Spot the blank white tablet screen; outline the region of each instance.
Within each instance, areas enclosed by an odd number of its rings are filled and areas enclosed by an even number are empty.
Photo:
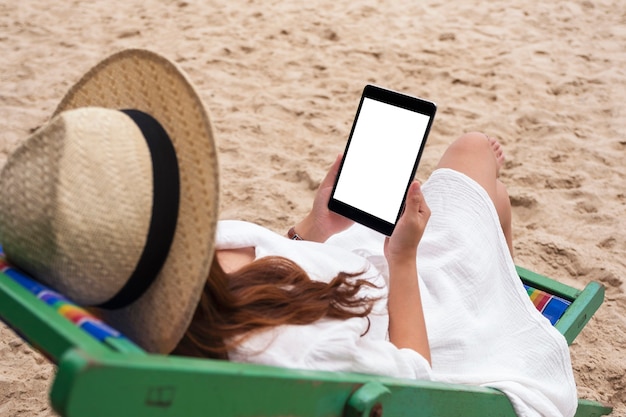
[[[418,154],[429,122],[429,116],[365,97],[362,104],[334,194],[335,199],[391,223],[395,223]]]

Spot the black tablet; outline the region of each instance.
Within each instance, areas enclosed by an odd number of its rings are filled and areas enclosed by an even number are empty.
[[[432,102],[368,84],[364,89],[353,124],[340,167],[328,205],[329,209],[386,235],[391,235],[403,209],[408,189],[415,175],[421,155],[435,115],[436,105]]]

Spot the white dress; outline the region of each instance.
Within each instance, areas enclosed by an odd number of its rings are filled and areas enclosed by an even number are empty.
[[[433,173],[422,189],[432,214],[418,249],[418,266],[420,286],[431,352],[432,368],[422,356],[410,349],[399,349],[387,340],[388,318],[386,304],[388,269],[383,253],[383,236],[358,224],[322,243],[291,240],[254,224],[238,221],[219,221],[217,236],[217,249],[256,247],[256,259],[272,255],[285,256],[300,265],[313,279],[327,282],[341,272],[364,272],[361,276],[378,285],[380,289],[365,288],[361,290],[380,298],[369,317],[370,327],[366,318],[354,318],[346,320],[324,319],[309,325],[285,325],[256,334],[229,354],[230,360],[300,369],[353,372],[485,386],[501,390],[508,396],[519,416],[573,416],[576,409],[577,397],[567,343],[563,337],[533,306],[519,280],[493,205],[485,191],[471,179],[453,170],[441,169]]]

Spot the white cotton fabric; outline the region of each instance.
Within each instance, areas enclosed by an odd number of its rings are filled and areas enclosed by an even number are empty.
[[[293,241],[252,223],[236,221],[222,221],[218,223],[217,240],[217,249],[229,249],[254,246],[256,250],[256,259],[271,256],[284,256],[294,261],[308,272],[313,280],[329,282],[340,272],[364,272],[359,278],[367,279],[379,288],[364,288],[360,294],[380,298],[369,317],[369,331],[367,318],[354,318],[346,320],[323,319],[309,325],[285,325],[253,335],[234,351],[229,352],[229,359],[238,362],[245,362],[301,369],[352,372],[393,376],[415,379],[431,379],[429,363],[420,355],[411,349],[398,349],[387,340],[388,317],[386,303],[387,288],[383,275],[362,256],[334,246],[304,241]]]
[[[450,169],[441,169],[434,172],[422,188],[432,214],[418,250],[418,266],[421,293],[431,350],[432,368],[422,356],[409,349],[397,349],[387,338],[388,319],[385,298],[376,304],[369,332],[360,337],[367,327],[367,319],[356,318],[342,321],[326,319],[307,326],[283,326],[255,335],[230,355],[231,360],[303,369],[345,371],[485,386],[501,390],[507,395],[519,416],[574,416],[577,404],[576,390],[567,343],[564,338],[534,307],[519,280],[492,202],[482,187],[464,175]],[[218,224],[217,249],[255,246],[257,258],[270,255],[282,255],[294,260],[315,279],[327,281],[340,271],[349,272],[364,271],[364,277],[381,286],[380,290],[366,289],[376,296],[386,296],[387,265],[383,253],[384,236],[357,224],[322,244],[290,240],[258,226],[243,222],[223,221]]]

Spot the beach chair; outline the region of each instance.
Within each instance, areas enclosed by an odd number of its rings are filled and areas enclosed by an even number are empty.
[[[515,416],[514,410],[505,395],[495,389],[357,374],[303,371],[223,361],[148,354],[128,339],[61,295],[36,282],[4,262],[0,252],[0,318],[29,343],[58,366],[50,394],[52,407],[63,417],[155,417],[168,416],[172,417],[317,416],[377,417],[388,416]],[[571,343],[603,302],[604,288],[593,281],[580,291],[520,267],[518,272],[531,298],[537,307]],[[580,400],[576,416],[598,416],[610,414],[612,409],[594,401]]]

